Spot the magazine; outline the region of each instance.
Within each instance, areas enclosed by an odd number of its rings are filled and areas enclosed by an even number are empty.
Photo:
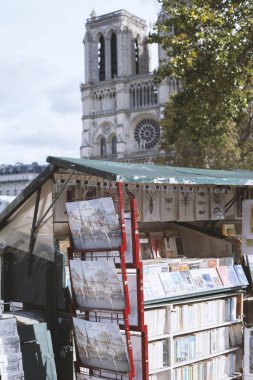
[[[237,264],[239,265],[234,265],[234,268],[241,284],[246,286],[250,284],[249,283],[242,267],[242,265],[241,265]]]
[[[159,273],[159,277],[161,281],[163,287],[166,294],[166,296],[172,296],[176,294],[177,292],[177,290],[175,284],[173,280],[173,278],[169,272],[165,272],[163,273]]]
[[[230,266],[221,266],[217,267],[217,270],[220,276],[222,282],[225,287],[230,287],[241,286],[241,284],[235,271],[234,267],[232,265]]]
[[[188,292],[192,292],[196,291],[196,287],[193,280],[191,276],[191,272],[188,270],[183,270],[185,271],[180,271],[180,275],[182,279],[185,286],[185,288],[187,291]]]

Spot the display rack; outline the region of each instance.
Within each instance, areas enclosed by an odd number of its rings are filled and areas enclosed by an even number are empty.
[[[123,207],[122,184],[117,182],[117,187],[118,201],[116,205],[121,231],[122,242],[118,250],[119,254],[117,260],[117,266],[120,270],[125,303],[125,308],[121,311],[98,310],[90,308],[82,308],[78,307],[74,296],[72,299],[72,304],[71,309],[74,316],[83,314],[82,318],[87,321],[100,323],[101,322],[111,323],[120,327],[120,329],[124,331],[129,363],[129,370],[127,374],[120,371],[114,370],[114,371],[103,368],[93,367],[89,365],[85,365],[85,371],[90,375],[95,374],[96,377],[118,379],[128,378],[127,379],[132,380],[134,376],[134,365],[130,329],[129,323],[130,305],[125,258],[126,242],[126,236]],[[80,253],[80,260],[84,261],[88,260],[97,263],[104,257],[96,254],[105,251],[105,249],[86,250],[75,249],[71,240],[68,250],[68,254],[69,260],[74,260],[74,254]],[[77,360],[75,364],[76,373],[81,373],[84,369],[84,367],[81,363],[79,355],[77,355]],[[72,291],[72,294],[74,294],[73,282],[70,275]],[[110,256],[110,252],[107,248],[107,260]]]

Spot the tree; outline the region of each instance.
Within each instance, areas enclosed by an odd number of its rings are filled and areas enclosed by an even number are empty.
[[[172,163],[190,166],[214,167],[219,168],[252,167],[253,161],[253,144],[252,140],[253,118],[252,100],[253,58],[253,0],[159,0],[162,5],[163,12],[149,37],[149,41],[159,43],[167,54],[167,59],[162,61],[155,74],[158,82],[170,76],[174,76],[180,83],[180,90],[170,98],[164,113],[162,146],[167,153],[176,152],[172,159]]]

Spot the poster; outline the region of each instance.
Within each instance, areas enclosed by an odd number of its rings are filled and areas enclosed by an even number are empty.
[[[160,211],[161,221],[175,221],[178,219],[177,206],[177,194],[178,196],[177,190],[175,187],[171,187],[163,186],[165,187],[161,187],[160,194]]]
[[[209,188],[205,187],[201,187],[203,188],[197,188],[196,191],[196,220],[209,220],[210,218],[210,209]]]
[[[195,214],[195,193],[194,189],[190,188],[180,188],[178,198],[178,208],[179,212],[178,219],[180,221],[193,221],[196,219]]]
[[[156,186],[146,186],[143,190],[143,222],[161,221],[160,220],[160,188]]]
[[[225,190],[220,188],[213,188],[210,193],[211,203],[211,219],[214,220],[223,220],[225,216]]]
[[[70,260],[70,270],[73,288],[77,305],[79,308],[92,309],[117,310],[123,310],[125,306],[124,296],[122,287],[122,283],[119,279],[117,273],[114,263],[110,261],[92,261]]]
[[[122,241],[121,236],[121,229],[119,225],[119,222],[111,196],[106,198],[102,198],[91,200],[72,202],[66,203],[67,214],[73,242],[74,250],[86,250],[90,251],[103,250],[114,250],[119,249]]]
[[[130,367],[125,345],[118,326],[116,323],[111,323],[91,322],[73,317],[74,331],[77,345],[77,349],[82,366],[119,372],[126,373],[130,371]]]

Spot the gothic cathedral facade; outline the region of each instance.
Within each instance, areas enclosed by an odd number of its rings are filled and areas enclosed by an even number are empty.
[[[160,145],[161,132],[160,123],[164,106],[172,92],[176,91],[176,82],[171,78],[156,86],[149,68],[149,50],[146,42],[147,32],[146,22],[138,17],[124,10],[121,10],[98,17],[93,13],[86,23],[86,33],[84,38],[85,52],[85,83],[81,85],[82,107],[82,120],[83,124],[80,154],[82,158],[105,159],[134,162],[148,162],[163,154]]]

